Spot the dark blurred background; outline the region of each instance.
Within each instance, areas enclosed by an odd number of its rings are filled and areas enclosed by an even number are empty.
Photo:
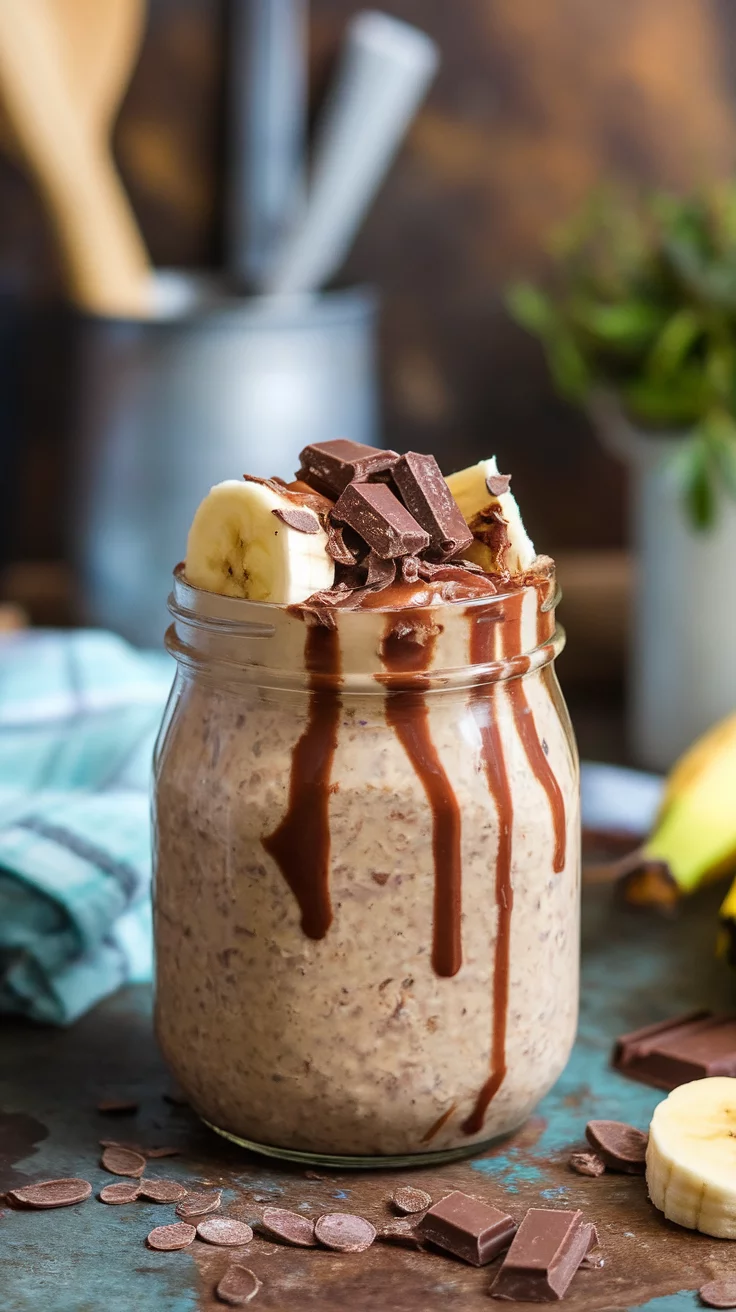
[[[736,5],[727,0],[393,0],[386,8],[431,33],[443,51],[440,73],[350,257],[346,279],[377,283],[383,296],[382,341],[386,440],[399,448],[432,449],[448,471],[495,451],[503,468],[513,468],[515,489],[536,544],[567,561],[573,625],[576,590],[594,551],[619,615],[626,577],[624,471],[600,450],[585,419],[554,397],[537,344],[511,323],[504,309],[501,290],[512,275],[543,269],[545,236],[604,175],[681,187],[730,173],[736,144]],[[223,0],[151,0],[143,50],[114,133],[117,160],[156,265],[209,266],[221,262],[225,108],[223,86],[229,16]],[[60,281],[54,247],[37,195],[20,169],[0,155],[0,281],[29,311],[22,372],[21,420],[24,437],[5,591],[52,620],[63,617],[63,533],[67,435],[65,429],[66,335],[59,320]],[[313,0],[310,63],[312,104],[319,105],[347,17],[359,7],[348,0]],[[597,629],[612,622],[602,612],[586,620],[595,652]]]

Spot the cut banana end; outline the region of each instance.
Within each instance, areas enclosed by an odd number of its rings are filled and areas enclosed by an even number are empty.
[[[482,530],[484,522],[478,518],[480,512],[491,506],[497,506],[505,521],[510,544],[504,567],[512,573],[522,573],[529,569],[536,558],[534,546],[525,529],[517,502],[510,490],[495,498],[489,493],[486,483],[487,478],[498,475],[497,458],[493,457],[450,475],[446,480],[451,492],[471,530],[475,532]],[[477,539],[464,555],[490,573],[497,571],[499,563],[490,547]]]
[[[682,1226],[719,1238],[736,1239],[736,1078],[712,1077],[678,1086],[655,1110],[650,1128],[646,1162],[646,1178],[651,1201],[670,1220]]]
[[[301,505],[298,509],[313,518],[316,531],[308,533],[292,528],[272,512],[295,510],[294,498],[280,494],[264,483],[240,480],[227,480],[214,486],[197,509],[188,536],[185,570],[187,579],[193,586],[223,595],[271,603],[298,604],[317,591],[330,588],[334,581],[335,565],[327,552],[327,536],[315,512]]]

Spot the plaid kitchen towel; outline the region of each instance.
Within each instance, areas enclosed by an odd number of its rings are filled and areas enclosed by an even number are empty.
[[[165,653],[140,653],[109,632],[32,630],[0,637],[0,1011],[66,1025],[125,982],[151,978],[152,958],[150,895],[151,864],[149,804],[152,749],[173,676],[173,662]]]

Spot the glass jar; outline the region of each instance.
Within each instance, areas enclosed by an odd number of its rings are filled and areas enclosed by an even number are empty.
[[[551,563],[514,592],[469,602],[439,604],[415,589],[410,607],[336,612],[329,627],[300,612],[196,591],[176,573],[167,641],[179,668],[157,747],[155,829],[156,1028],[164,1055],[195,1110],[213,1129],[253,1149],[289,1159],[360,1165],[439,1161],[466,1154],[518,1127],[561,1073],[574,1040],[578,996],[580,855],[577,758],[573,735],[552,664],[565,639],[554,620],[556,593]]]

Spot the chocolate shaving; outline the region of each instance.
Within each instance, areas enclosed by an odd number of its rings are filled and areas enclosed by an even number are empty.
[[[216,1287],[217,1297],[223,1302],[232,1306],[245,1306],[253,1299],[263,1284],[251,1270],[240,1265],[234,1264],[228,1268]]]
[[[327,552],[336,563],[351,567],[355,564],[359,555],[358,551],[354,551],[346,544],[345,533],[350,531],[333,524],[328,519],[327,528]]]
[[[511,480],[511,475],[496,474],[487,476],[485,482],[489,493],[492,497],[497,498],[508,492]]]
[[[569,1162],[570,1169],[580,1175],[595,1178],[602,1176],[606,1169],[605,1161],[595,1152],[579,1152],[571,1155]]]
[[[288,526],[296,531],[310,535],[319,533],[320,527],[318,519],[306,509],[294,508],[279,508],[272,509],[272,514]]]
[[[385,560],[371,551],[367,559],[367,573],[365,585],[369,590],[380,592],[393,583],[396,577],[396,564],[394,560]]]
[[[92,1188],[90,1183],[78,1178],[61,1178],[39,1182],[9,1190],[6,1196],[11,1201],[28,1208],[37,1209],[48,1209],[75,1205],[84,1201],[91,1196]]]

